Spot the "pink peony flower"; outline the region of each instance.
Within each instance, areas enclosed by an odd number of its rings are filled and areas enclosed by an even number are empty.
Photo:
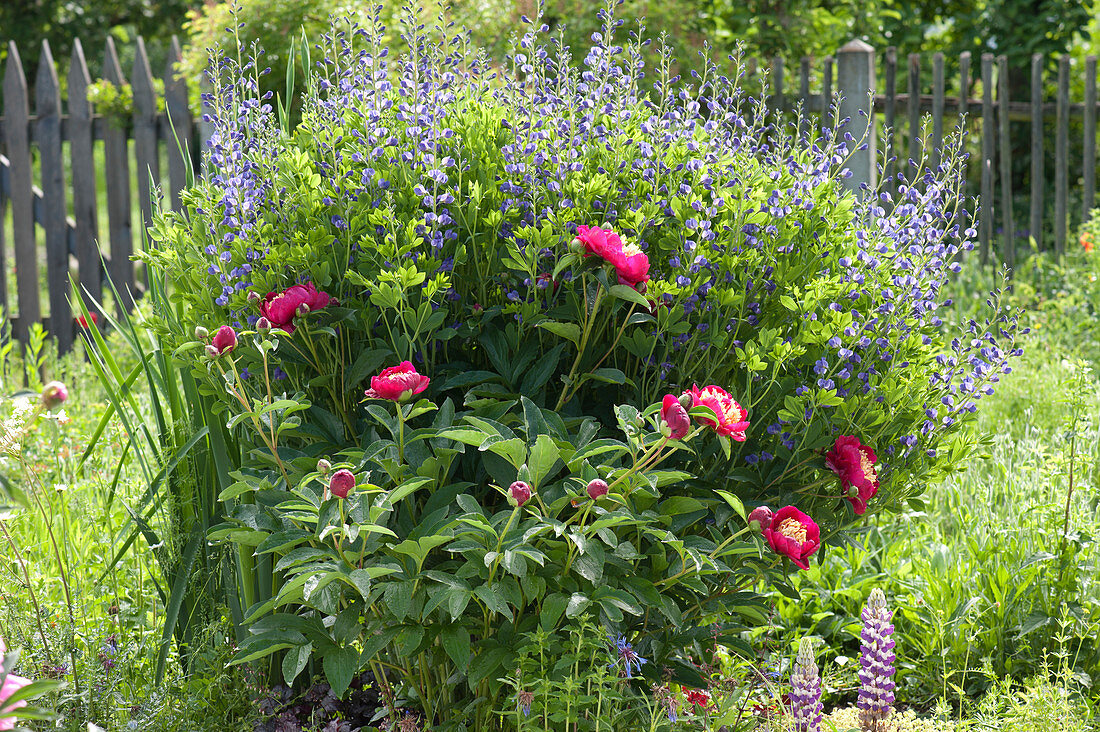
[[[365,397],[375,399],[384,399],[399,402],[405,401],[411,397],[424,391],[430,383],[429,377],[419,374],[410,361],[404,361],[399,366],[385,368],[379,375],[372,377],[370,389],[366,390]]]
[[[603,496],[607,495],[609,491],[609,486],[607,482],[598,478],[589,482],[586,489],[587,494],[592,500],[596,500]]]
[[[15,709],[27,706],[25,701],[16,702],[9,707],[5,702],[18,691],[32,682],[28,679],[9,673],[4,677],[3,683],[0,687],[0,713],[9,712]],[[14,730],[15,717],[2,717],[0,721],[0,730]],[[2,666],[3,656],[6,652],[6,648],[2,639],[0,639],[0,675],[6,670]]]
[[[755,531],[762,531],[765,527],[769,527],[773,516],[773,512],[768,506],[758,506],[749,513],[748,520],[749,526]]]
[[[671,439],[678,440],[683,439],[690,430],[690,419],[686,410],[677,397],[668,393],[663,399],[661,413],[661,432]]]
[[[731,395],[720,387],[712,385],[707,386],[700,390],[697,385],[685,394],[690,394],[693,400],[693,406],[707,406],[717,414],[718,422],[705,417],[697,417],[700,422],[712,428],[717,434],[727,436],[738,442],[746,441],[746,430],[750,423],[746,421],[747,411],[733,399]]]
[[[339,469],[331,476],[329,484],[329,489],[332,494],[342,499],[346,499],[357,483],[354,475],[350,470],[344,469]]]
[[[325,308],[333,299],[326,293],[318,291],[312,283],[308,281],[304,284],[292,286],[279,293],[271,292],[266,295],[260,305],[260,312],[273,326],[281,329],[289,334],[294,332],[293,318],[298,314],[299,308],[304,305],[306,312],[313,312]]]
[[[875,465],[878,458],[871,448],[861,444],[857,437],[841,435],[836,439],[833,450],[826,454],[826,466],[839,476],[841,485],[845,492],[845,497],[851,502],[856,514],[862,516],[865,512],[869,501],[879,490],[879,482]]]
[[[237,336],[233,328],[227,325],[222,325],[215,334],[212,340],[212,345],[220,356],[232,351],[237,346]]]
[[[769,526],[763,529],[764,538],[775,553],[789,557],[795,565],[802,569],[808,569],[807,558],[818,550],[820,542],[818,525],[807,515],[793,506],[785,506],[775,513]]]
[[[634,287],[649,280],[649,261],[647,255],[635,244],[624,244],[616,232],[595,227],[581,226],[577,227],[577,239],[583,246],[587,256],[597,255],[613,265],[618,275],[619,283]]]
[[[530,487],[526,482],[521,481],[517,481],[511,484],[509,491],[511,496],[516,502],[517,506],[523,506],[531,498],[532,494]]]

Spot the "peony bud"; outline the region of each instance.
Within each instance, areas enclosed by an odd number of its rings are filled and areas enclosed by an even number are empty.
[[[205,328],[201,326],[197,326],[195,329],[194,334],[195,339],[201,341],[206,341],[209,337],[209,331]]]
[[[261,316],[256,322],[255,326],[258,332],[265,332],[271,330],[273,326],[270,320],[266,317]]]
[[[584,243],[578,238],[575,238],[570,245],[569,249],[573,254],[583,255],[586,251]]]
[[[318,462],[316,468],[317,472],[323,475],[327,475],[331,469],[331,463],[326,459],[321,458]]]
[[[259,301],[262,299],[258,292],[254,291],[249,291],[247,298],[248,301],[254,303]]]
[[[609,491],[609,487],[606,481],[597,478],[589,482],[587,486],[587,494],[592,500],[596,500],[603,496],[607,495]]]
[[[345,469],[340,469],[331,476],[329,483],[329,491],[335,496],[345,499],[354,488],[356,483],[355,475],[349,470]]]
[[[517,481],[510,485],[510,494],[512,499],[516,501],[517,506],[523,506],[531,498],[532,494],[530,487],[526,482],[521,481]]]
[[[51,381],[45,385],[40,395],[40,402],[47,410],[52,410],[58,407],[67,400],[68,396],[67,388],[64,383],[57,381]]]
[[[647,283],[644,281],[639,281],[635,286],[635,290],[641,294],[645,294],[647,290]]]
[[[213,360],[219,358],[221,354],[218,349],[214,345],[208,344],[205,348],[206,356]]]
[[[309,305],[305,303],[301,303],[296,310],[296,316],[303,317],[311,312]]]
[[[678,399],[678,400],[682,406],[686,409],[690,409],[695,406],[695,402],[694,397],[690,391],[682,393]]]
[[[217,351],[217,355],[223,355],[232,351],[237,346],[237,336],[233,328],[227,325],[223,325],[217,331],[212,340],[212,345]]]
[[[760,532],[766,526],[770,526],[773,514],[772,510],[766,506],[758,506],[749,513],[748,520],[749,527],[754,531]]]

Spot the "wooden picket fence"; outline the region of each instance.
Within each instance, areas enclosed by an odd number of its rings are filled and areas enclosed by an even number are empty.
[[[32,323],[41,321],[65,352],[76,334],[70,305],[71,279],[88,300],[101,300],[106,273],[126,300],[141,293],[131,256],[152,216],[151,180],[176,208],[190,170],[198,170],[198,140],[189,107],[187,85],[172,72],[181,50],[174,38],[164,74],[164,112],[160,111],[143,39],[137,38],[131,81],[134,115],[124,124],[95,112],[87,96],[91,77],[79,41],[74,46],[63,108],[55,65],[46,43],[36,75],[32,116],[26,76],[15,45],[10,43],[2,90],[3,115],[0,119],[0,274],[14,260],[17,292],[10,298],[4,276],[0,276],[0,306],[5,314],[18,312],[12,320],[16,337],[25,341]],[[980,194],[983,205],[977,215],[981,260],[1015,265],[1017,245],[1013,203],[1012,142],[1031,150],[1028,231],[1042,247],[1065,252],[1067,233],[1096,203],[1096,59],[1090,56],[1084,67],[1084,103],[1070,103],[1070,57],[1057,60],[1057,90],[1054,100],[1045,98],[1042,85],[1046,59],[1037,55],[1031,60],[1032,99],[1009,101],[1006,58],[984,54],[976,70],[966,52],[958,60],[961,96],[947,97],[944,54],[931,54],[931,86],[922,86],[921,55],[910,55],[904,73],[893,47],[881,53],[856,40],[819,62],[800,60],[797,91],[787,90],[783,59],[775,59],[759,72],[768,76],[772,106],[824,115],[838,93],[842,116],[852,118],[853,134],[874,130],[868,149],[852,155],[850,187],[877,184],[877,160],[895,155],[899,160],[883,172],[890,187],[892,175],[929,145],[933,163],[946,131],[965,116],[975,144],[970,160],[981,167],[970,194]],[[1043,241],[1044,224],[1051,224],[1045,204],[1044,167],[1052,157],[1054,169],[1053,242]],[[126,82],[113,41],[108,38],[102,76],[118,86]],[[107,236],[98,236],[96,173],[106,176]],[[136,193],[141,214],[136,236],[132,212],[131,163],[136,167]],[[41,318],[39,266],[45,266],[49,318]],[[1070,211],[1070,165],[1081,176],[1072,180],[1084,203]],[[1072,142],[1072,157],[1080,151],[1081,165],[1071,158],[1070,119],[1080,119],[1081,138]],[[13,243],[9,254],[2,225],[10,202]],[[1029,140],[1012,139],[1013,122],[1029,122]],[[1054,156],[1050,156],[1046,121],[1054,119]],[[167,160],[167,182],[162,180],[159,162],[162,148]],[[100,172],[94,167],[100,144],[104,166]]]
[[[922,55],[909,54],[905,79],[900,79],[897,49],[888,47],[882,55],[857,40],[844,46],[835,57],[824,58],[816,70],[812,58],[800,59],[798,93],[786,93],[783,59],[773,59],[766,70],[773,107],[823,113],[836,90],[843,98],[840,116],[852,118],[859,139],[860,117],[873,120],[878,141],[854,156],[852,168],[858,173],[847,182],[851,188],[878,183],[875,161],[897,157],[882,173],[888,190],[894,188],[893,176],[906,170],[907,160],[919,160],[927,143],[931,165],[936,166],[946,130],[966,118],[970,136],[978,139],[970,151],[970,165],[979,165],[978,182],[966,190],[967,196],[980,195],[981,209],[976,212],[979,254],[984,264],[996,258],[1011,269],[1016,263],[1018,232],[1012,204],[1018,194],[1025,194],[1029,202],[1026,234],[1034,238],[1038,249],[1053,249],[1060,257],[1065,251],[1068,232],[1087,217],[1096,204],[1097,58],[1089,55],[1084,66],[1084,100],[1074,103],[1070,100],[1071,58],[1066,54],[1056,60],[1056,89],[1053,101],[1044,94],[1044,77],[1048,59],[1041,54],[1032,55],[1030,69],[1030,100],[1010,100],[1008,63],[1005,55],[982,54],[979,69],[972,68],[970,52],[961,53],[958,64],[960,96],[946,97],[945,58],[943,53],[931,53],[931,85],[922,82]],[[1030,168],[1026,191],[1013,191],[1012,143],[1030,149]],[[1054,163],[1054,209],[1052,222],[1046,206],[1045,166]],[[1070,209],[1071,168],[1075,174],[1072,182],[1081,195],[1077,210]],[[1026,139],[1014,134],[1013,123],[1028,122]],[[1071,120],[1080,120],[1080,136],[1071,141]],[[1053,156],[1046,123],[1054,120]],[[1044,239],[1044,225],[1053,229],[1053,243]],[[870,67],[870,78],[850,71]],[[820,93],[811,93],[811,81],[819,83]],[[848,74],[841,58],[848,53]]]
[[[33,322],[42,322],[63,353],[71,347],[77,328],[69,301],[74,285],[89,303],[101,300],[107,273],[128,307],[141,292],[131,257],[144,232],[135,233],[132,209],[131,161],[136,167],[136,187],[142,227],[151,225],[153,185],[168,194],[171,205],[177,208],[197,151],[186,83],[173,72],[173,65],[180,57],[179,41],[173,39],[163,79],[164,111],[160,109],[143,38],[136,41],[135,60],[129,81],[124,76],[113,39],[107,38],[102,77],[119,87],[129,82],[133,99],[133,119],[121,120],[97,114],[87,98],[91,77],[79,39],[74,44],[68,75],[67,98],[63,107],[57,70],[48,43],[44,42],[34,82],[34,115],[30,113],[30,91],[16,44],[10,44],[2,88],[3,115],[0,119],[0,299],[4,314],[18,312],[10,321],[16,338],[25,342]],[[104,242],[100,237],[96,161],[98,145],[102,145],[108,234]],[[45,267],[49,316],[43,319],[40,298],[40,265]],[[12,243],[9,255],[2,223],[10,203]],[[8,291],[6,274],[14,256],[16,282],[15,299]],[[165,146],[168,174],[165,186],[160,171],[161,144]]]

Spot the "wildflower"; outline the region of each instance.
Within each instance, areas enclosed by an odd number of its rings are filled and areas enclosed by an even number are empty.
[[[695,689],[688,689],[685,694],[687,702],[698,707],[707,708],[710,703],[710,697],[708,693],[704,691]]]
[[[332,300],[331,296],[316,289],[312,282],[307,281],[305,284],[292,286],[280,293],[270,292],[264,297],[260,307],[261,315],[267,318],[271,324],[289,334],[294,332],[293,318],[302,310],[302,314],[319,310],[328,306]]]
[[[26,706],[26,701],[16,702],[9,706],[4,702],[21,689],[30,684],[31,680],[10,673],[10,669],[4,668],[4,656],[6,648],[2,639],[0,639],[0,687],[0,713],[10,712],[15,709]],[[14,730],[15,717],[1,717],[0,722],[0,730]]]
[[[720,435],[727,436],[738,442],[746,441],[746,430],[750,423],[746,421],[747,411],[733,399],[731,395],[720,387],[713,385],[707,386],[700,390],[697,385],[684,394],[690,394],[693,406],[706,406],[712,409],[716,414],[718,422],[706,417],[697,417],[698,421],[710,427]]]
[[[398,723],[398,729],[402,732],[420,732],[421,728],[417,716],[407,711],[403,717]]]
[[[89,321],[91,325],[96,325],[98,321],[98,317],[96,313],[89,313],[87,318],[82,314],[77,316],[76,320],[80,327],[86,330],[90,328]]]
[[[819,527],[809,516],[793,506],[785,506],[775,513],[769,526],[763,529],[763,534],[770,547],[777,553],[789,557],[800,569],[808,569],[807,558],[818,550],[819,544]]]
[[[801,641],[791,677],[792,690],[790,696],[795,732],[820,732],[820,724],[822,719],[821,684],[817,666],[814,660],[811,639],[803,637]]]
[[[772,510],[766,506],[758,506],[751,511],[748,517],[748,525],[755,531],[763,531],[764,528],[770,526],[771,520],[774,514]]]
[[[619,283],[634,287],[649,280],[649,259],[636,244],[624,244],[615,232],[598,227],[578,226],[576,239],[583,247],[586,256],[597,255],[613,265],[618,275]]]
[[[588,495],[592,500],[596,500],[605,495],[609,492],[609,486],[606,481],[597,478],[589,482],[586,489]]]
[[[521,507],[531,498],[532,494],[530,487],[526,482],[521,481],[517,481],[512,483],[509,489],[510,496],[516,503],[517,507]]]
[[[51,381],[45,385],[40,395],[39,400],[40,404],[47,410],[52,410],[58,407],[68,399],[68,393],[66,385],[59,381]]]
[[[356,481],[354,474],[350,470],[344,469],[340,469],[331,476],[329,483],[329,490],[331,494],[345,500],[349,494],[355,487]]]
[[[617,666],[621,663],[623,672],[626,678],[632,678],[635,673],[640,673],[641,666],[648,661],[633,650],[632,644],[626,641],[625,635],[620,635],[613,637],[609,635],[609,641],[614,647],[617,658],[613,663],[609,664],[609,668],[613,668]]]
[[[1090,253],[1093,251],[1094,245],[1088,232],[1081,233],[1080,242],[1082,247],[1086,253]]]
[[[856,514],[861,515],[865,513],[869,501],[879,490],[879,481],[875,466],[878,457],[871,448],[862,444],[857,437],[841,435],[836,439],[833,450],[826,454],[826,466],[840,477],[841,486],[845,491],[845,497],[851,502]]]
[[[671,439],[679,440],[684,438],[690,430],[690,419],[685,408],[673,394],[666,394],[663,399],[661,413],[661,433]]]
[[[518,704],[519,708],[523,713],[525,717],[530,715],[530,710],[534,697],[533,691],[525,690],[518,691]]]
[[[861,648],[859,677],[860,688],[857,706],[860,710],[860,727],[867,732],[884,732],[894,699],[895,685],[893,681],[895,656],[894,650],[895,644],[891,637],[894,631],[891,611],[887,610],[885,597],[880,589],[874,588],[871,593],[867,603],[862,612],[863,628],[861,635]]]
[[[372,377],[370,389],[366,390],[365,397],[373,399],[384,399],[402,403],[411,397],[424,391],[428,386],[430,381],[429,377],[419,374],[409,361],[404,361],[399,366],[385,368],[379,375]]]
[[[223,325],[218,330],[213,337],[211,345],[216,349],[218,356],[223,355],[232,351],[237,346],[237,336],[233,328],[227,325]]]

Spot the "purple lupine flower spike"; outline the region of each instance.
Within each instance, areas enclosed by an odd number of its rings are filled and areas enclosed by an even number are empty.
[[[813,652],[813,644],[810,638],[801,638],[799,649],[791,676],[792,690],[790,696],[795,732],[820,732],[822,719],[821,682]]]
[[[891,611],[887,610],[885,596],[880,589],[874,588],[862,613],[863,624],[859,675],[860,685],[858,705],[861,731],[870,732],[885,732],[887,719],[890,714],[894,700],[895,644],[891,637],[894,631]]]

